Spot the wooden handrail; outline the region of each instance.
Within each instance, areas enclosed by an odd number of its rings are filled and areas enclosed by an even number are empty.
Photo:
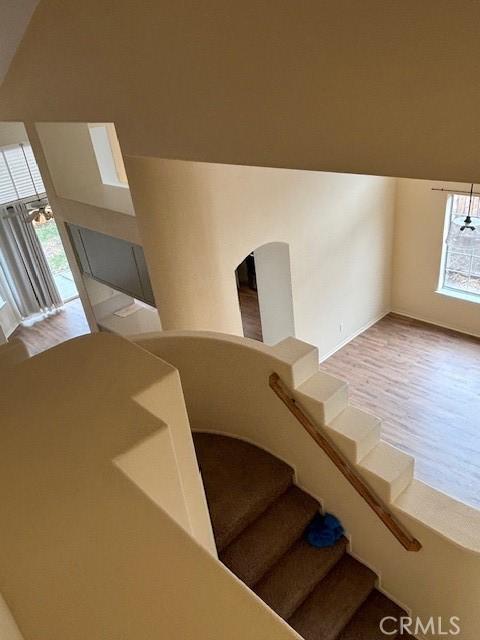
[[[308,416],[299,404],[292,396],[290,392],[277,373],[272,373],[269,378],[269,385],[290,411],[350,483],[362,497],[406,550],[417,552],[422,548],[421,543],[413,537],[398,519],[393,515],[376,494],[357,472],[346,457],[336,447],[329,437],[319,431],[314,423]]]

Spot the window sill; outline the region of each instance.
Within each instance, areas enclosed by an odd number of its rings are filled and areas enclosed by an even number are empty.
[[[127,182],[127,184],[120,182],[113,182],[102,181],[103,186],[118,188],[129,190],[129,185]]]
[[[466,292],[462,292],[455,290],[447,288],[441,288],[437,289],[435,293],[449,297],[472,303],[480,304],[480,295],[473,294]]]

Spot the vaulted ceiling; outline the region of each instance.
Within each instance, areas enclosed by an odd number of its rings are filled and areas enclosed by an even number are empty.
[[[19,44],[23,36],[35,8],[39,0],[0,0],[0,85],[5,76]]]
[[[152,3],[135,0],[41,0],[0,89],[0,121],[45,122],[114,122],[125,155],[382,175],[480,183],[480,85],[477,80],[480,56],[480,2],[443,0],[305,0],[301,3],[264,0],[159,0]],[[10,55],[21,33],[20,23],[33,8],[34,0],[0,0],[0,34]]]

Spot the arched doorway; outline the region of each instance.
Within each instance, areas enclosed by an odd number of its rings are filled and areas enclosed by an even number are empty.
[[[286,337],[295,335],[289,248],[288,243],[278,242],[272,242],[259,247],[249,254],[237,267],[236,274],[240,310],[244,334],[247,337],[265,342],[267,344],[275,344]]]

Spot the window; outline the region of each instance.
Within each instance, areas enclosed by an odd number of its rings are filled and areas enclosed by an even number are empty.
[[[441,274],[440,273],[439,291],[445,293],[480,302],[480,248],[465,249],[456,247],[451,247],[446,244],[446,239],[453,219],[457,216],[465,217],[468,211],[469,201],[469,195],[454,194],[448,198],[447,204]],[[476,218],[480,216],[480,196],[473,196],[471,211],[471,216]]]
[[[122,155],[117,135],[113,123],[89,123],[89,129],[90,135],[100,174],[103,184],[111,186],[124,187],[128,188],[128,183]]]
[[[45,188],[30,145],[24,144],[21,144],[12,146],[0,148],[0,204],[4,204],[45,193]]]

